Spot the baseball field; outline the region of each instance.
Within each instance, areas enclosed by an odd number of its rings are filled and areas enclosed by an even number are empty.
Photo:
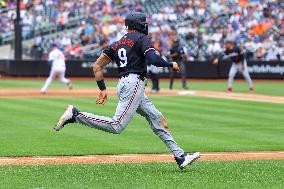
[[[181,83],[176,82],[173,90],[168,90],[168,84],[166,80],[161,81],[161,92],[152,94],[149,87],[146,93],[167,119],[171,133],[179,145],[189,152],[200,151],[202,156],[199,160],[190,166],[184,171],[179,170],[168,150],[165,146],[152,132],[146,121],[137,114],[121,135],[115,135],[82,126],[78,124],[68,125],[61,132],[55,132],[52,128],[68,104],[74,104],[79,110],[112,117],[118,100],[115,94],[116,79],[110,79],[106,82],[109,92],[108,102],[103,106],[96,105],[96,96],[98,92],[94,78],[73,78],[74,89],[70,91],[60,83],[54,82],[45,95],[38,93],[44,82],[44,78],[9,78],[0,78],[0,188],[112,188],[284,188],[284,81],[267,81],[263,80],[255,81],[255,93],[248,93],[247,84],[242,81],[236,81],[234,88],[234,93],[225,93],[226,81],[222,80],[209,81],[205,80],[189,80],[189,91],[181,91]]]

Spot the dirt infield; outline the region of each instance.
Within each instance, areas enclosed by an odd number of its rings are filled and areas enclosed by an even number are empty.
[[[112,163],[134,163],[157,162],[174,162],[173,156],[169,154],[121,154],[117,155],[103,155],[81,156],[46,156],[24,157],[13,157],[15,158],[7,157],[0,157],[0,166],[11,165],[37,165],[60,164],[94,164],[101,163],[99,164]],[[276,151],[274,152],[215,152],[211,152],[201,153],[200,161],[208,161],[212,160],[216,161],[239,160],[265,160],[280,159],[284,159],[284,151]]]
[[[223,92],[203,91],[193,91],[173,90],[163,89],[158,93],[151,93],[148,88],[145,93],[150,96],[177,96],[181,95],[196,96],[215,98],[232,99],[252,101],[263,102],[280,103],[284,103],[284,97],[271,96],[265,95],[252,94],[238,93],[227,93]],[[50,88],[47,94],[40,94],[39,89],[37,88],[2,88],[0,91],[0,98],[35,98],[33,97],[40,98],[52,97],[73,96],[92,96],[96,97],[99,91],[98,89],[94,88],[93,89],[87,88],[77,88],[70,91],[65,88]],[[112,96],[116,96],[116,88],[108,88],[108,95]]]

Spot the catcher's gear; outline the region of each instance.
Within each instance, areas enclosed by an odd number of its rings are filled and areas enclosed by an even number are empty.
[[[146,35],[148,35],[148,23],[146,21],[146,15],[142,13],[138,12],[135,12],[128,14],[125,20],[125,26],[129,27],[128,28],[128,29],[132,29],[137,31]]]

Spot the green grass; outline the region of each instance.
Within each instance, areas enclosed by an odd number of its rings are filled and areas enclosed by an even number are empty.
[[[68,155],[134,153],[160,153],[169,152],[165,146],[151,130],[147,122],[141,117],[136,115],[121,135],[114,135],[93,129],[77,124],[68,125],[62,131],[58,132],[53,131],[52,127],[64,110],[66,104],[73,104],[81,110],[96,113],[100,115],[113,116],[117,102],[117,98],[109,98],[108,103],[104,106],[95,105],[95,98],[86,97],[82,98],[74,97],[65,97],[60,98],[40,98],[34,99],[30,98],[26,99],[21,98],[11,99],[0,99],[1,110],[0,111],[0,156],[20,156],[43,155]],[[150,97],[167,119],[172,133],[177,142],[187,151],[247,151],[270,150],[284,150],[284,129],[283,125],[284,119],[284,105],[280,104],[252,102],[233,100],[227,100],[185,96],[181,97]]]
[[[0,87],[17,87],[21,88],[28,87],[42,87],[44,84],[45,80],[36,80],[28,79],[24,79],[22,80],[0,80]],[[90,78],[90,80],[72,80],[73,85],[76,87],[96,87],[96,83],[94,78]],[[50,87],[64,87],[64,84],[56,80],[51,83]],[[111,87],[115,87],[117,84],[117,80],[110,80],[106,79],[107,84]]]
[[[154,189],[169,188],[196,188],[205,189],[203,188],[214,189],[246,188],[253,189],[284,188],[284,160],[274,160],[272,161],[246,161],[216,162],[212,161],[202,162],[198,162],[194,164],[185,171],[180,171],[174,163],[155,163],[133,164],[111,164],[79,165],[57,165],[35,166],[4,166],[0,167],[0,176],[1,188],[9,189],[28,188],[68,188],[72,189],[95,188],[140,188]]]
[[[284,82],[276,82],[270,81],[264,82],[255,82],[254,85],[256,94],[260,94],[278,96],[284,96]],[[225,81],[201,81],[189,80],[188,84],[189,90],[199,90],[222,91],[226,91],[227,86],[227,82]],[[36,87],[41,88],[45,81],[35,80],[30,80],[24,79],[22,80],[0,80],[0,87],[18,87],[22,88],[29,87]],[[73,80],[73,84],[75,88],[85,87],[89,87],[93,88],[97,86],[94,79],[84,80],[79,81]],[[248,87],[246,82],[240,81],[237,80],[234,84],[234,92],[248,93]],[[112,80],[106,79],[107,87],[114,87],[118,84],[116,80]],[[162,80],[159,87],[168,89],[169,85],[166,80]],[[55,81],[49,87],[65,87],[61,82]],[[181,83],[177,81],[174,84],[174,88],[181,89]],[[152,86],[150,79],[148,87]]]
[[[284,160],[272,160],[270,161],[233,161],[229,162],[201,161],[196,163],[184,172],[180,171],[174,163],[115,164],[80,165],[13,166],[0,166],[0,188],[10,189],[25,188],[122,188],[222,188],[284,188]],[[69,125],[60,132],[53,131],[52,127],[64,110],[66,104],[73,104],[81,110],[108,116],[113,116],[117,102],[117,97],[110,97],[106,106],[100,106],[95,104],[96,97],[63,97],[59,98],[26,98],[0,99],[0,156],[67,155],[111,154],[130,153],[162,153],[169,152],[163,143],[153,133],[145,120],[137,114],[121,135],[115,135],[92,129],[77,124]],[[154,103],[168,120],[171,132],[178,143],[187,151],[249,151],[284,150],[284,115],[284,104],[266,103],[184,96],[178,97],[150,97]],[[256,93],[271,95],[284,95],[284,83],[255,82]],[[189,83],[190,90],[203,90],[224,91],[226,87],[226,82],[199,82],[195,81]],[[44,81],[26,81],[0,80],[0,89],[6,87],[37,87],[41,87]],[[95,81],[74,81],[74,87],[96,87]],[[243,82],[237,82],[234,87],[236,92],[247,92],[247,85]],[[107,85],[112,87],[116,86],[116,81],[108,81]],[[58,82],[54,82],[51,87],[65,87]],[[162,82],[161,86],[167,89],[168,83]],[[181,88],[181,83],[175,83],[175,88]]]

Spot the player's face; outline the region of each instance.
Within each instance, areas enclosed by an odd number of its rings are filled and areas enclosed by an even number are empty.
[[[179,46],[179,41],[175,41],[175,39],[172,44],[174,45],[172,46],[176,46],[174,47]]]
[[[226,43],[225,45],[226,49],[231,50],[233,49],[233,45],[230,43]]]

